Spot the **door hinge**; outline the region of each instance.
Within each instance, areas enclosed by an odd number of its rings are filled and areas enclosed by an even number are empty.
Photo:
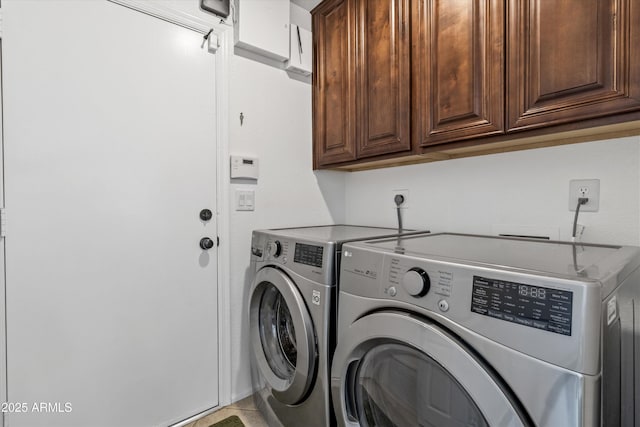
[[[2,238],[6,237],[6,208],[0,208],[0,238]]]
[[[215,245],[219,247],[220,245],[220,240],[219,236],[216,236],[216,242],[218,243]]]

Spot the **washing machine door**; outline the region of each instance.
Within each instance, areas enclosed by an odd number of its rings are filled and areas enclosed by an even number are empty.
[[[478,357],[454,336],[430,321],[406,313],[390,311],[375,313],[362,317],[341,333],[333,361],[332,386],[334,405],[339,424],[347,426],[437,426],[441,427],[484,426],[507,426],[514,427],[530,425],[528,419],[506,387]]]
[[[292,405],[298,403],[305,397],[315,378],[318,360],[313,323],[303,298],[296,285],[286,273],[274,267],[265,267],[257,272],[252,286],[250,304],[250,327],[254,360],[262,377],[269,387],[274,397],[283,403]]]

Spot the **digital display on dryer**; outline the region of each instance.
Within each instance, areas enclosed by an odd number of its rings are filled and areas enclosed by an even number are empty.
[[[473,283],[471,311],[483,315],[563,335],[571,336],[572,310],[572,292],[482,277],[474,275]]]
[[[312,266],[322,268],[323,262],[323,247],[321,246],[310,245],[306,244],[296,243],[295,247],[294,258],[294,262]]]

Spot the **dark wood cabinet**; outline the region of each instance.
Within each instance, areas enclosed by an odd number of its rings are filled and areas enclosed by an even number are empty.
[[[412,70],[413,100],[413,139],[423,146],[504,133],[504,0],[482,0],[432,1],[422,0],[412,2],[413,42]]]
[[[374,156],[410,150],[410,67],[409,0],[332,0],[322,3],[313,14],[315,59],[314,88],[314,164],[320,166]]]
[[[346,0],[325,0],[313,11],[314,39],[314,167],[353,170],[444,159],[634,134],[640,134],[640,7],[636,0]]]
[[[640,8],[636,0],[508,0],[508,35],[509,45],[507,59],[507,118],[509,131],[517,131],[586,119],[638,109],[640,105],[640,49],[638,35]]]
[[[314,12],[313,19],[314,70],[313,79],[313,122],[314,168],[348,161],[356,159],[356,130],[358,126],[356,118],[356,96],[355,41],[354,37],[355,27],[355,0],[331,0],[323,2]]]
[[[358,125],[357,136],[358,141],[357,154],[360,158],[411,150],[410,131],[410,53],[409,0],[357,0],[356,36],[357,66],[357,84],[356,88]]]

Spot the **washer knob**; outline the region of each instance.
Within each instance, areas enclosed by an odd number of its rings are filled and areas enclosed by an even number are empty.
[[[275,240],[277,241],[269,242],[267,249],[269,253],[275,258],[279,257],[282,251],[282,246],[280,242],[280,241]]]
[[[430,288],[430,279],[427,272],[420,268],[416,267],[408,270],[403,277],[402,282],[404,289],[412,296],[417,297],[421,297],[425,295],[429,292]]]

